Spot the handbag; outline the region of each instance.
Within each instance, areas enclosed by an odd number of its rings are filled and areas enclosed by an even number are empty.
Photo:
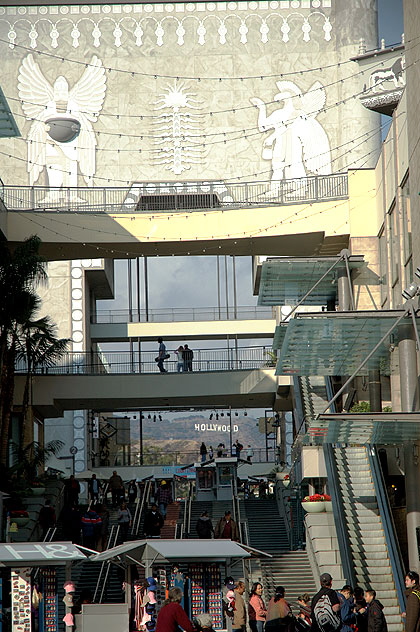
[[[170,354],[165,354],[164,359],[169,359],[170,358]]]

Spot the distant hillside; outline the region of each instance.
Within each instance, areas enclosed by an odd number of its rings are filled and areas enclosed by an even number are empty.
[[[143,423],[143,438],[146,445],[152,445],[164,449],[187,451],[196,451],[203,440],[207,446],[211,445],[215,448],[220,442],[229,445],[230,436],[229,427],[229,418],[225,415],[217,420],[214,413],[211,421],[208,416],[193,414],[189,415],[169,417],[162,413],[162,421],[153,422],[153,413],[150,420],[146,417]],[[238,439],[246,447],[249,443],[253,448],[264,447],[265,443],[264,435],[258,431],[258,419],[250,416],[236,416],[232,412],[232,441]],[[139,427],[137,422],[131,422],[131,442],[139,441]]]

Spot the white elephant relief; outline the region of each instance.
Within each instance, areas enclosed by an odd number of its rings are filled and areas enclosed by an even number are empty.
[[[27,167],[31,187],[37,182],[41,172],[45,169],[49,188],[53,189],[48,193],[44,201],[53,201],[61,198],[63,194],[63,187],[78,187],[78,169],[88,186],[93,186],[93,179],[96,169],[95,151],[96,147],[96,139],[92,123],[96,121],[104,101],[106,89],[105,69],[98,57],[93,56],[77,83],[70,90],[68,82],[64,76],[58,76],[53,86],[47,81],[31,53],[22,62],[19,71],[18,91],[26,118],[32,122],[28,135],[27,152]]]
[[[274,97],[274,101],[280,102],[284,105],[267,116],[267,108],[265,103],[257,97],[252,97],[249,101],[259,109],[258,122],[258,130],[263,133],[272,130],[271,134],[263,140],[262,159],[271,161],[271,186],[268,194],[273,196],[277,195],[280,189],[282,180],[290,180],[303,178],[309,175],[325,175],[331,173],[331,156],[329,140],[326,133],[320,123],[315,119],[326,103],[326,96],[324,88],[320,82],[316,81],[304,95],[298,86],[290,81],[279,81],[275,83],[279,91]],[[306,186],[305,181],[299,186]]]

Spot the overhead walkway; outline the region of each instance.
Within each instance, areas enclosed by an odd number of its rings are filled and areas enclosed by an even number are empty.
[[[66,189],[55,191],[33,187],[4,187],[4,202],[8,211],[2,223],[6,237],[12,246],[36,232],[42,241],[41,252],[47,259],[104,258],[119,258],[142,256],[201,255],[266,255],[270,253],[299,256],[309,256],[325,253],[336,254],[348,246],[348,236],[357,232],[355,223],[365,221],[367,206],[371,200],[374,183],[374,171],[364,170],[349,175],[337,174],[318,178],[312,192],[306,179],[287,181],[273,193],[269,183],[263,183],[263,188],[247,197],[241,194],[235,203],[233,195],[227,194],[223,199],[229,203],[194,209],[185,204],[183,209],[157,204],[153,211],[138,205],[141,185],[137,185],[135,194],[126,189],[112,201],[111,190],[85,188],[76,190]],[[286,195],[281,194],[285,184]]]
[[[124,411],[130,409],[150,409],[154,410],[183,407],[188,408],[220,407],[229,408],[258,408],[271,409],[274,404],[278,385],[290,386],[290,379],[287,375],[279,380],[274,375],[274,369],[268,368],[224,371],[142,375],[132,373],[128,374],[74,375],[34,375],[32,382],[32,404],[37,414],[44,418],[61,417],[64,410]],[[14,398],[15,405],[21,405],[25,380],[25,375],[17,375]]]

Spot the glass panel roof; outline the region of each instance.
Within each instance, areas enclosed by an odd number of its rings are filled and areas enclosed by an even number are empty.
[[[306,434],[303,439],[304,444],[320,445],[324,443],[351,443],[363,445],[368,444],[399,444],[404,441],[418,440],[420,433],[420,412],[413,413],[401,413],[325,414],[321,415],[316,419],[311,420]]]
[[[321,376],[326,375],[351,375],[401,315],[402,311],[375,311],[373,312],[328,312],[299,314],[289,321],[277,364],[276,375],[288,374]],[[390,335],[360,371],[358,375],[366,375],[369,369],[378,369],[381,362],[389,364],[390,344],[398,344],[398,326]],[[405,318],[402,322],[407,322]]]
[[[259,290],[258,305],[267,305],[271,306],[284,305],[296,305],[314,285],[340,257],[332,257],[290,258],[283,257],[277,258],[270,258],[262,264]],[[345,268],[344,260],[339,262],[305,300],[304,305],[324,305],[330,300],[334,300],[336,296],[336,280],[338,270]],[[365,265],[362,256],[350,256],[348,260],[350,270]]]

